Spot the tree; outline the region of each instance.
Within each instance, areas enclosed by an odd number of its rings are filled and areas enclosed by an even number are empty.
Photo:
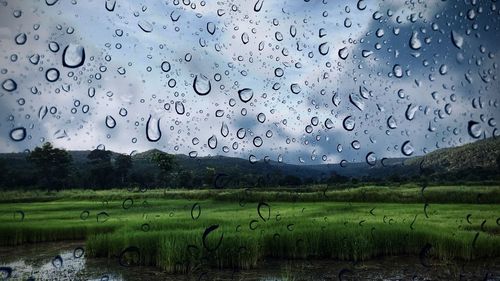
[[[66,187],[72,161],[72,158],[66,150],[54,148],[51,143],[47,142],[41,147],[37,147],[28,155],[27,159],[35,165],[38,179],[38,183],[41,187],[50,188],[48,189],[54,188],[57,190]]]
[[[163,184],[167,184],[169,180],[171,177],[170,173],[176,168],[177,164],[176,160],[174,155],[169,154],[162,152],[157,152],[153,155],[152,160],[160,169],[161,171],[159,175],[159,179]]]
[[[179,174],[179,181],[180,187],[185,187],[183,188],[190,187],[188,188],[193,187],[193,175],[192,171],[188,170],[182,170]]]
[[[213,183],[215,179],[216,172],[215,168],[209,167],[205,167],[204,176],[203,174],[204,180],[204,185],[208,185],[209,186],[213,185]]]
[[[129,155],[119,154],[116,158],[114,163],[116,172],[118,177],[119,177],[122,184],[124,184],[129,171],[132,167],[132,157]]]
[[[334,171],[332,171],[329,178],[328,177],[327,182],[329,185],[342,184],[348,182],[349,178],[345,176],[343,176],[339,174]]]
[[[88,161],[90,176],[90,181],[96,186],[102,188],[106,187],[110,187],[114,169],[111,162],[111,152],[106,150],[94,149],[89,153],[87,157]]]
[[[298,177],[293,175],[287,175],[280,181],[280,185],[287,186],[297,186],[302,184],[302,180]]]

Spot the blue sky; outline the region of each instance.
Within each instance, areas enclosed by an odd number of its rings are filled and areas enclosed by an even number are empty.
[[[473,130],[480,138],[498,135],[499,103],[498,63],[499,11],[494,1],[478,1],[474,4],[462,1],[264,1],[261,11],[255,12],[253,1],[133,1],[117,0],[113,11],[107,11],[104,1],[59,1],[50,6],[44,1],[1,1],[0,6],[0,82],[7,87],[0,88],[0,152],[28,151],[48,140],[66,149],[91,149],[104,145],[106,149],[127,153],[157,148],[173,153],[226,156],[247,158],[251,155],[297,164],[337,163],[342,160],[361,162],[369,152],[374,152],[377,158],[402,156],[401,145],[409,140],[415,156],[440,148],[459,145],[475,140],[468,132],[469,121],[477,122]],[[74,69],[63,66],[63,50],[70,45],[67,55],[78,61],[82,47],[85,51],[84,64]],[[208,78],[212,89],[207,95],[198,95],[192,88],[196,76]],[[161,137],[157,142],[148,141],[146,123],[151,115],[152,122],[159,120]],[[11,131],[18,127],[26,128],[26,137],[18,141],[11,139]],[[253,89],[253,98],[247,102],[240,101],[238,91],[245,88]],[[46,71],[51,68],[57,69],[61,75],[54,83],[46,80]],[[347,131],[341,124],[348,115],[355,121],[355,130]],[[464,40],[459,49],[452,41],[451,31]],[[217,148],[211,149],[207,140],[213,136],[217,138]],[[109,115],[117,122],[113,129],[105,125]],[[415,110],[414,119],[408,120],[405,116],[408,108]],[[401,67],[403,77],[394,77],[395,64]],[[397,128],[389,128],[387,120],[391,116],[396,122]],[[56,52],[49,50],[50,42],[56,42],[60,48]],[[237,138],[237,131],[242,128],[247,132],[244,139]],[[318,47],[325,42],[329,53],[321,54]],[[11,92],[6,82],[15,81],[17,88]],[[160,68],[166,60],[171,69],[166,73]],[[224,123],[230,131],[226,137],[220,132]],[[264,140],[261,146],[254,146],[255,136]],[[345,48],[347,59],[339,58],[339,50]],[[40,55],[37,65],[30,62],[33,55]],[[300,87],[299,94],[292,91],[292,83]],[[182,115],[176,111],[176,105],[185,107]],[[331,129],[324,125],[327,119],[334,125]],[[208,25],[215,26],[215,33],[208,32]],[[265,115],[265,122],[258,121],[258,114]],[[340,103],[336,105],[331,101],[334,94]],[[20,43],[21,34],[26,34],[26,42]],[[414,48],[409,46],[415,33]],[[242,42],[242,37],[248,36],[248,43]],[[352,147],[357,140],[359,149]]]

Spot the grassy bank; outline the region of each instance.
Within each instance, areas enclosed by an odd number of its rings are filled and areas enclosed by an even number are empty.
[[[316,257],[349,260],[363,260],[382,255],[423,254],[424,263],[428,256],[444,259],[471,259],[500,256],[500,206],[496,204],[377,203],[369,202],[313,202],[314,197],[301,196],[286,200],[274,193],[264,194],[253,191],[219,191],[214,198],[210,198],[214,193],[210,191],[178,191],[165,193],[158,191],[137,192],[117,191],[81,192],[63,199],[61,194],[46,202],[0,203],[0,245],[16,245],[24,243],[73,239],[86,239],[86,256],[109,257],[126,265],[145,264],[157,266],[169,271],[184,272],[208,265],[220,267],[249,268],[254,266],[265,257],[292,258]],[[430,190],[425,189],[424,196],[432,198]],[[165,197],[186,198],[190,199],[166,199]],[[267,204],[256,203],[262,199]],[[81,199],[85,195],[92,199]]]
[[[238,201],[243,200],[247,202],[272,201],[295,202],[375,202],[398,203],[445,203],[500,204],[500,186],[496,185],[480,186],[474,185],[428,186],[424,188],[415,184],[409,184],[400,186],[377,186],[347,187],[337,188],[325,185],[316,185],[291,188],[227,189],[161,189],[141,190],[137,188],[129,189],[93,190],[71,189],[58,192],[35,190],[2,191],[0,203],[47,202],[58,200],[98,200],[102,201],[109,200],[122,200],[129,198],[138,200],[143,199],[178,199],[199,200]]]

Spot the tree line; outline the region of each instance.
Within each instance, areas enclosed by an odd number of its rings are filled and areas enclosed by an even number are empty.
[[[500,173],[500,157],[497,158],[497,166],[494,171],[479,167],[443,173],[430,167],[417,169],[410,173],[392,168],[381,170],[374,175],[357,177],[348,177],[333,171],[314,177],[310,176],[300,177],[292,173],[285,173],[281,170],[268,166],[258,170],[247,168],[222,161],[219,170],[215,167],[203,164],[197,166],[181,165],[176,156],[157,150],[152,151],[147,157],[136,159],[129,155],[115,153],[101,149],[95,149],[85,154],[83,159],[74,160],[70,153],[63,149],[53,147],[52,143],[48,142],[28,153],[23,161],[17,161],[6,159],[0,159],[0,188],[14,189],[19,188],[27,189],[32,188],[54,190],[73,188],[86,188],[101,189],[130,187],[151,188],[232,188],[294,186],[318,184],[325,184],[333,188],[339,188],[370,184],[377,185],[398,185],[408,183],[439,184],[490,181],[498,182]],[[189,159],[189,164],[198,159]]]
[[[70,153],[66,150],[54,147],[51,143],[47,142],[27,153],[25,165],[13,165],[4,159],[0,159],[0,187],[7,188],[38,188],[52,190],[59,190],[73,188],[90,188],[99,189],[118,188],[135,186],[151,188],[161,188],[165,187],[174,188],[213,188],[263,186],[293,186],[300,185],[306,182],[313,183],[313,179],[303,180],[297,176],[287,175],[264,176],[232,169],[229,174],[218,171],[213,167],[207,166],[195,169],[190,169],[180,166],[175,155],[159,151],[155,151],[148,159],[134,160],[131,155],[113,153],[107,150],[99,149],[94,149],[87,154],[83,163],[76,163]]]

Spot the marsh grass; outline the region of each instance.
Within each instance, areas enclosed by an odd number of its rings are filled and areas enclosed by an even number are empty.
[[[489,204],[500,203],[500,186],[496,185],[483,186],[471,185],[437,186],[429,186],[425,188],[422,196],[422,187],[413,183],[400,186],[389,186],[335,187],[324,185],[305,186],[298,188],[267,188],[227,189],[154,189],[142,191],[136,188],[129,191],[122,189],[100,190],[82,189],[64,190],[59,192],[35,190],[23,191],[2,191],[0,202],[6,203],[41,202],[47,202],[61,199],[85,201],[92,200],[111,201],[131,198],[135,200],[156,198],[161,199],[215,200],[237,202],[241,199],[245,202],[273,201],[292,202],[375,202],[398,203],[460,203]]]
[[[109,198],[109,190],[92,199],[82,200],[73,197],[45,202],[0,204],[0,244],[7,245],[76,239],[86,239],[86,255],[90,257],[105,257],[134,264],[153,265],[170,272],[184,272],[193,271],[207,266],[223,268],[246,269],[254,267],[266,257],[273,257],[286,259],[327,258],[358,261],[386,255],[419,255],[425,244],[431,244],[430,256],[441,259],[473,259],[500,256],[500,226],[495,223],[500,213],[499,204],[428,204],[426,218],[422,204],[351,202],[322,202],[266,200],[271,208],[269,217],[261,218],[257,211],[257,199],[273,198],[274,194],[263,197],[243,197],[233,201],[219,198],[212,200],[165,199],[157,193],[149,194],[126,192]],[[195,202],[202,208],[198,219],[191,218],[191,208]],[[206,228],[216,224],[220,226],[207,236],[204,247],[202,236]],[[123,251],[130,247],[137,247],[139,257],[124,255]],[[105,211],[110,217],[104,222],[97,222],[97,215]],[[130,208],[124,209],[123,198],[134,198]],[[26,217],[21,221],[12,214],[17,210],[22,210]],[[81,220],[82,211],[88,211],[89,216]],[[217,244],[223,234],[221,246],[213,250]],[[249,196],[247,191],[242,191],[238,196]],[[472,214],[467,222],[466,216]],[[227,196],[222,193],[217,196]]]

